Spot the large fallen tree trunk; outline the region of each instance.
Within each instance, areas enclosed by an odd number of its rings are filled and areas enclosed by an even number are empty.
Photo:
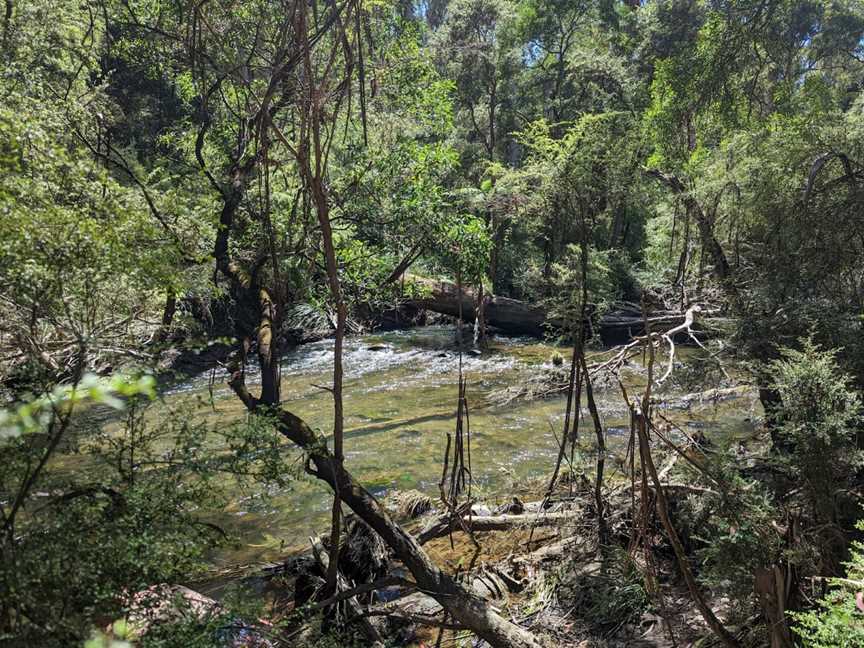
[[[562,331],[567,324],[563,320],[550,314],[545,308],[510,298],[486,294],[484,298],[484,313],[487,324],[508,333],[538,336]],[[457,318],[461,310],[464,321],[473,322],[476,299],[473,290],[463,287],[461,294],[455,283],[412,276],[409,278],[422,296],[409,300],[410,305]],[[584,330],[598,332],[603,344],[610,345],[624,343],[645,332],[645,319],[639,307],[623,304],[604,314],[595,325],[587,321]],[[655,311],[648,319],[648,324],[653,328],[668,328],[680,323],[683,313],[675,311]],[[703,333],[718,330],[726,320],[716,317],[708,318],[702,317],[699,322]]]
[[[548,316],[545,309],[517,300],[488,294],[484,298],[484,313],[487,324],[510,333],[534,335],[542,335],[550,329],[560,329],[565,325],[561,319]],[[461,311],[464,321],[473,322],[475,310],[475,295],[471,289],[462,287],[461,295],[455,283],[411,277],[411,281],[419,288],[423,296],[410,302],[427,310],[455,317],[459,316]]]

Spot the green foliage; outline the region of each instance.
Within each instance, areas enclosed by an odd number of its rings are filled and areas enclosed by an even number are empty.
[[[836,518],[834,490],[849,486],[860,459],[853,439],[860,426],[860,404],[851,380],[864,381],[862,191],[864,160],[864,104],[861,67],[864,9],[854,0],[692,1],[433,0],[420,6],[377,0],[343,7],[351,21],[329,21],[329,3],[315,3],[311,77],[334,75],[320,95],[324,147],[320,180],[332,225],[341,288],[350,307],[379,307],[397,297],[394,269],[444,274],[572,316],[587,286],[588,300],[602,308],[649,285],[682,301],[725,302],[740,320],[739,349],[763,362],[813,329],[813,338],[761,372],[784,400],[777,431],[786,451],[777,460],[786,476],[802,482],[812,518]],[[35,641],[67,642],[85,637],[95,617],[121,611],[120,592],[195,574],[218,535],[203,532],[201,511],[228,498],[222,487],[284,486],[294,473],[266,415],[242,426],[210,425],[181,416],[159,426],[143,420],[138,396],[152,396],[152,382],[117,378],[138,373],[178,329],[161,323],[166,294],[178,296],[180,328],[203,332],[213,328],[192,304],[219,304],[240,338],[256,339],[256,304],[212,269],[218,234],[229,234],[228,252],[246,277],[270,288],[285,329],[296,323],[326,329],[330,308],[317,207],[300,160],[309,153],[307,83],[284,6],[265,0],[186,4],[152,0],[86,2],[34,0],[13,3],[3,25],[4,72],[0,82],[0,376],[8,406],[0,412],[4,538],[2,605],[15,606],[17,629]],[[719,468],[734,498],[691,504],[692,538],[711,534],[703,554],[706,582],[743,598],[751,570],[782,557],[803,566],[816,550],[812,538],[784,551],[770,533],[772,497],[727,465]],[[626,573],[621,586],[601,582],[585,610],[603,626],[644,606]],[[134,404],[124,427],[93,429],[71,414]],[[718,248],[727,258],[730,276],[716,283],[707,271]],[[174,635],[190,645],[210,635],[193,624]],[[9,502],[21,502],[21,515],[7,525]],[[801,621],[817,636],[817,620]],[[233,209],[230,230],[220,222]]]
[[[79,403],[88,403],[106,405],[117,410],[124,410],[125,403],[119,397],[129,398],[142,395],[153,398],[154,394],[155,381],[152,376],[146,375],[136,379],[130,379],[119,374],[106,379],[86,373],[76,385],[63,384],[57,385],[50,393],[20,404],[11,409],[0,409],[0,442],[6,438],[30,432],[45,431],[58,411],[69,410]]]
[[[454,219],[442,234],[444,247],[442,254],[447,263],[448,267],[461,274],[465,281],[475,281],[483,277],[488,265],[491,243],[485,226],[482,221],[470,215],[463,215]]]
[[[778,416],[779,426],[778,432],[783,446],[789,449],[787,459],[791,473],[800,476],[815,519],[824,522],[833,522],[836,518],[835,493],[847,483],[861,463],[862,456],[856,445],[856,433],[862,422],[860,396],[850,389],[850,377],[842,373],[836,361],[837,352],[822,350],[809,339],[802,339],[800,350],[786,349],[781,350],[782,359],[774,363],[775,386],[782,401],[782,406]]]
[[[610,550],[605,570],[574,570],[569,572],[565,569],[556,588],[558,600],[579,613],[579,617],[588,625],[592,632],[604,636],[611,635],[622,626],[638,619],[649,606],[650,600],[644,588],[644,581],[630,558],[621,550]]]
[[[790,614],[795,621],[793,629],[800,638],[802,645],[808,648],[850,648],[864,644],[864,621],[858,602],[864,589],[864,543],[852,542],[852,557],[848,563],[845,578],[832,579],[831,588],[827,595],[818,601],[816,609]],[[858,531],[864,531],[864,522],[858,522]]]
[[[103,427],[80,420],[75,434],[65,440],[63,455],[50,459],[36,481],[21,491],[33,466],[45,455],[46,433],[33,433],[6,440],[4,447],[5,469],[0,480],[0,494],[5,502],[23,496],[24,507],[14,521],[14,534],[0,564],[0,590],[5,610],[14,611],[15,624],[8,630],[14,638],[44,645],[64,645],[88,634],[95,618],[122,616],[130,595],[154,584],[185,582],[206,572],[208,551],[229,539],[225,532],[209,523],[206,512],[220,509],[241,491],[262,497],[274,486],[284,488],[295,472],[291,457],[285,454],[284,441],[265,418],[214,428],[176,411],[166,420],[154,421],[144,402],[133,399],[122,424]]]
[[[542,251],[542,257],[527,261],[515,282],[523,295],[536,300],[553,296],[564,301],[556,306],[567,311],[580,298],[581,271],[576,250],[583,239],[589,243],[589,281],[590,299],[601,306],[634,291],[629,247],[636,248],[643,215],[636,202],[639,185],[633,183],[632,175],[637,166],[638,139],[632,135],[630,117],[622,112],[586,116],[567,127],[562,136],[556,137],[552,126],[544,121],[533,122],[517,136],[528,151],[526,165],[518,174],[522,199],[512,201],[522,226],[528,230]]]
[[[794,565],[800,574],[812,573],[817,564],[830,565],[835,548],[830,534],[820,533],[826,525],[838,524],[839,501],[847,496],[843,492],[853,482],[861,457],[854,440],[860,422],[859,396],[849,389],[849,378],[837,367],[836,352],[825,351],[806,338],[800,341],[800,350],[782,349],[782,359],[773,364],[774,384],[783,401],[777,417],[777,436],[782,452],[769,460],[788,476],[787,484],[801,484],[807,511],[793,543],[789,544],[775,529],[778,508],[800,506],[767,484],[743,476],[736,454],[720,454],[707,465],[714,482],[712,488],[722,487],[723,497],[690,497],[680,514],[682,531],[697,547],[704,567],[703,578],[714,590],[726,592],[731,599],[743,602],[738,614],[744,619],[750,612],[747,603],[754,575],[758,569],[783,562]]]
[[[724,595],[735,602],[733,610],[737,618],[746,619],[752,611],[753,576],[757,569],[776,563],[782,551],[782,539],[773,528],[777,505],[771,492],[759,481],[743,477],[736,455],[730,453],[722,453],[713,458],[707,466],[711,474],[722,486],[722,496],[691,496],[682,502],[677,514],[676,524],[683,537],[696,549],[700,566],[700,579],[716,593]],[[693,479],[704,479],[704,475],[698,474]]]

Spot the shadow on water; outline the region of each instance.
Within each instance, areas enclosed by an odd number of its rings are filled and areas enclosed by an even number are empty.
[[[349,468],[372,493],[382,498],[395,489],[416,488],[436,497],[446,433],[452,431],[457,391],[458,354],[454,351],[454,334],[452,328],[428,327],[353,338],[346,341],[345,363],[346,461]],[[490,395],[552,368],[551,358],[558,348],[527,338],[497,338],[487,354],[463,354],[463,367],[468,383],[475,491],[484,497],[505,499],[529,480],[547,477],[557,451],[557,438],[563,425],[564,397],[558,396],[497,406],[489,401]],[[269,498],[246,497],[216,515],[218,523],[240,537],[240,548],[222,552],[213,559],[225,565],[277,557],[290,548],[306,545],[308,536],[327,528],[331,495],[324,486],[303,475]],[[332,427],[332,398],[321,386],[329,383],[332,364],[332,341],[326,340],[295,348],[282,359],[282,393],[285,406],[327,437]],[[247,415],[224,384],[225,376],[216,376],[212,387],[208,377],[200,377],[178,386],[164,396],[164,406],[192,408],[195,416],[221,426]],[[756,396],[748,393],[734,400],[664,412],[682,426],[699,425],[707,435],[742,435],[752,432],[752,421],[759,413]],[[608,434],[608,451],[612,458],[623,453],[629,431],[627,412],[617,388],[597,386],[596,395]],[[581,462],[590,472],[595,454],[593,427],[585,411],[580,424]],[[625,375],[635,388],[645,383],[635,365]],[[666,388],[671,397],[684,392]],[[254,384],[255,369],[249,370]]]
[[[455,414],[432,414],[393,421],[386,423],[365,426],[346,430],[344,435],[345,439],[356,438],[372,434],[380,433],[434,421],[438,421],[455,420]]]

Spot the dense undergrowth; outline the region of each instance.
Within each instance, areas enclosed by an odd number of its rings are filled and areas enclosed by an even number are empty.
[[[713,635],[727,645],[856,646],[862,641],[861,477],[864,275],[864,10],[858,0],[429,0],[303,1],[6,0],[0,26],[0,480],[0,644],[78,646],[119,618],[136,616],[135,596],[153,586],[187,584],[209,571],[211,549],[232,540],[207,517],[243,489],[262,494],[300,477],[322,479],[337,492],[326,554],[337,558],[349,509],[390,539],[385,545],[444,607],[448,623],[493,642],[531,647],[544,637],[560,643],[631,641],[640,620],[654,618],[660,634]],[[449,557],[459,569],[441,571],[353,479],[343,445],[342,339],[375,326],[422,322],[431,277],[472,295],[461,316],[477,323],[465,345],[482,354],[487,310],[515,298],[554,323],[544,334],[562,345],[554,379],[523,385],[505,398],[568,394],[561,458],[579,446],[567,425],[581,415],[595,433],[586,455],[580,534],[598,540],[583,557],[558,560],[503,612],[492,604],[470,605],[468,556]],[[114,638],[144,645],[222,645],[254,640],[296,646],[301,628],[309,645],[341,645],[358,630],[341,625],[346,613],[273,610],[257,595],[247,607],[228,596],[211,618],[185,614],[133,638],[117,625]],[[670,376],[697,391],[725,372],[724,361],[743,367],[765,410],[758,438],[728,448],[688,435],[671,451],[650,388]],[[604,476],[606,425],[592,398],[596,370],[585,362],[584,338],[602,331],[602,316],[630,313],[629,345],[607,364],[607,387],[618,388],[615,373],[637,356],[653,359],[646,392],[626,396],[632,418],[633,498]],[[331,334],[334,338],[332,443],[290,412],[291,395],[280,392],[280,361],[293,344]],[[239,424],[201,423],[188,411],[149,421],[148,405],[178,372],[219,366],[247,416]],[[457,425],[441,489],[440,508],[457,518],[472,484]],[[668,460],[678,489],[649,484],[651,455]],[[700,344],[715,339],[684,366],[664,354],[675,344]],[[335,568],[319,575],[318,599],[340,588]],[[599,555],[602,570],[576,579]],[[560,478],[537,494],[553,500]],[[401,627],[391,640],[405,643],[413,630]]]

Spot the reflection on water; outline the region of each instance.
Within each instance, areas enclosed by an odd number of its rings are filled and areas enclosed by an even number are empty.
[[[347,467],[376,495],[383,496],[393,489],[415,488],[435,495],[446,433],[454,428],[459,355],[453,350],[453,329],[442,327],[429,327],[347,339],[344,360],[346,374],[344,388]],[[472,466],[476,485],[485,496],[507,495],[527,480],[547,475],[555,458],[564,412],[563,396],[529,402],[517,401],[505,406],[490,405],[487,398],[491,392],[519,384],[538,371],[551,370],[551,358],[556,348],[525,338],[498,338],[484,355],[463,354],[463,369],[467,377],[471,430]],[[228,562],[275,558],[287,548],[305,545],[309,535],[327,529],[330,495],[322,485],[302,476],[287,489],[266,500],[254,497],[238,501],[220,515],[220,522],[240,535],[244,545],[238,550],[221,554],[219,559]],[[326,434],[332,424],[332,398],[320,386],[329,384],[332,361],[332,341],[326,340],[295,348],[282,359],[282,394],[286,407]],[[708,407],[692,407],[667,413],[683,424],[699,421],[707,435],[749,432],[757,401],[751,396]],[[617,389],[598,387],[596,398],[609,435],[609,454],[621,453],[628,434],[627,410]],[[213,406],[201,407],[199,415],[213,422],[229,422],[245,415],[241,406],[224,384],[225,376],[216,376]],[[165,400],[171,406],[208,394],[209,376],[201,376],[174,389]],[[587,412],[579,425],[583,459],[593,463],[593,430]],[[639,385],[639,372],[631,372],[627,379]],[[250,367],[249,383],[255,383],[256,370]]]

